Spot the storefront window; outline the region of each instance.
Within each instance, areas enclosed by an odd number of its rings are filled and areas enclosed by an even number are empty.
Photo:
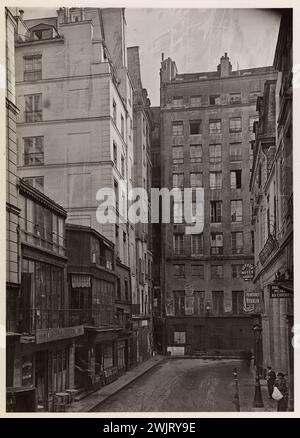
[[[27,356],[23,356],[22,363],[22,386],[23,386],[27,387],[32,385],[33,383],[33,356],[31,355],[25,355]]]
[[[103,366],[104,370],[108,368],[113,367],[113,348],[112,344],[108,344],[110,345],[105,345],[103,351]]]

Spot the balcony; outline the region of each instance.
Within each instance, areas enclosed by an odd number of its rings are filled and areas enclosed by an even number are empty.
[[[25,122],[30,123],[34,122],[38,122],[42,121],[42,110],[39,110],[35,111],[25,111]]]
[[[7,309],[7,331],[11,331],[22,334],[23,342],[34,342],[38,343],[49,342],[55,340],[69,338],[83,334],[83,328],[81,324],[73,323],[69,309],[46,309],[28,308],[18,310],[16,307]]]
[[[23,154],[23,162],[24,166],[37,166],[44,165],[44,152],[41,152],[37,153],[29,153]]]
[[[28,243],[54,252],[60,255],[64,256],[66,251],[65,244],[65,238],[45,228],[35,224],[27,220],[26,223],[26,229],[22,228],[21,231],[21,243]]]
[[[114,328],[119,326],[118,321],[114,317],[114,312],[112,307],[108,310],[106,306],[103,306],[101,309],[97,308],[73,309],[69,309],[70,317],[70,322],[72,326],[80,325],[98,328]]]

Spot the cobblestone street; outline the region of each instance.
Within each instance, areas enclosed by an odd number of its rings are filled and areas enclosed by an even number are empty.
[[[145,375],[137,380],[102,404],[93,409],[94,412],[176,412],[216,412],[237,411],[233,400],[236,392],[232,371],[236,366],[242,379],[245,379],[246,373],[239,360],[231,360],[175,359],[159,364]],[[252,397],[252,382],[248,395]],[[243,404],[247,406],[244,400],[240,400]]]

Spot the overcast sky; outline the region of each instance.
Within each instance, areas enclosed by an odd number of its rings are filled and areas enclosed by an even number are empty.
[[[179,73],[210,71],[216,70],[220,57],[227,52],[235,71],[238,63],[240,69],[263,66],[272,65],[278,33],[280,16],[271,10],[247,9],[136,9],[126,8],[127,34],[127,46],[139,46],[143,86],[147,89],[152,105],[159,105],[159,73],[162,51],[165,57],[170,57],[176,62]],[[25,8],[24,19],[56,16],[56,9]]]

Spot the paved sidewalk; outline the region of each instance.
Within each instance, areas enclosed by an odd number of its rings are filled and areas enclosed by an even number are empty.
[[[255,389],[255,371],[252,367],[250,370],[244,370],[240,371],[238,376],[239,384],[240,411],[247,412],[272,412],[277,411],[277,402],[274,400],[269,398],[266,380],[262,379],[260,380],[261,386],[261,390],[264,407],[262,408],[255,408],[252,406],[254,397]]]
[[[89,412],[98,405],[104,402],[110,397],[130,384],[135,380],[147,372],[158,364],[165,360],[165,356],[155,356],[128,371],[123,375],[115,381],[110,384],[105,386],[99,390],[95,391],[79,401],[74,401],[72,405],[67,409],[67,412]]]

